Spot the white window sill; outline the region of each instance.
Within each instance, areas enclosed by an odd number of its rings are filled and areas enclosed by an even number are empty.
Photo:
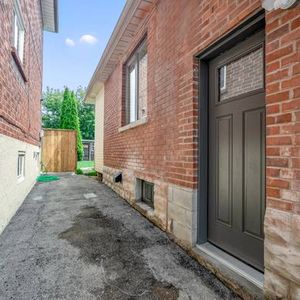
[[[146,117],[142,117],[142,118],[134,122],[128,124],[119,128],[118,131],[121,132],[134,128],[138,126],[140,126],[146,124],[148,122],[148,118]]]
[[[24,65],[20,58],[16,49],[14,48],[16,47],[12,47],[11,53],[18,69],[25,83],[26,82],[28,81],[27,77],[25,73]]]

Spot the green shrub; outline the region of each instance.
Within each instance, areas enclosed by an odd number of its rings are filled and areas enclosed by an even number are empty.
[[[85,175],[90,176],[97,176],[97,171],[93,170],[94,171],[91,171],[87,173],[85,173]]]
[[[82,169],[77,168],[76,170],[76,174],[79,175],[83,175],[84,174],[82,170]]]

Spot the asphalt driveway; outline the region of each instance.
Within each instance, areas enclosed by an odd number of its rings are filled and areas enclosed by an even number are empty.
[[[167,235],[155,227],[106,186],[86,176],[66,175],[56,182],[37,184],[27,198],[24,203],[0,237],[0,299],[108,299],[238,299],[226,287],[211,274],[199,265],[180,248],[168,239]]]

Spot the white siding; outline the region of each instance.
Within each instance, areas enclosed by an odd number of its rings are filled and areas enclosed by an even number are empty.
[[[0,160],[0,234],[4,229],[16,212],[35,183],[40,170],[40,148],[12,138],[0,134],[0,151],[1,155]],[[17,174],[18,166],[18,154],[20,151],[25,153],[25,174],[24,178],[18,178]]]
[[[104,86],[99,92],[96,98],[95,105],[95,170],[100,173],[104,172],[103,171],[104,157]]]

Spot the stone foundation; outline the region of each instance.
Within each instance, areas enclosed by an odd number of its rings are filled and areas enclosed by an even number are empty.
[[[197,192],[194,190],[186,188],[173,185],[169,185],[168,192],[168,231],[174,235],[178,239],[184,242],[189,246],[195,246],[197,239]]]
[[[219,270],[210,264],[203,258],[199,258],[193,250],[197,240],[197,192],[194,190],[167,183],[159,179],[152,176],[148,176],[128,169],[122,170],[104,167],[103,174],[103,181],[117,193],[151,221],[163,230],[168,232],[175,241],[184,248],[202,264],[214,273],[224,282],[237,292],[241,286],[237,283],[228,284],[227,280]],[[265,297],[268,299],[300,299],[300,240],[299,236],[300,230],[300,217],[299,215],[270,208],[267,208],[265,219],[265,285],[264,283]],[[154,209],[139,201],[137,179],[141,179],[154,183]],[[124,179],[121,183],[113,183],[113,175],[121,171]],[[250,293],[242,289],[240,295],[245,298],[251,298]]]
[[[162,229],[172,234],[175,238],[188,247],[192,247],[196,242],[196,229],[197,219],[196,212],[197,194],[194,190],[174,185],[169,184],[160,179],[145,175],[128,169],[120,170],[108,167],[104,167],[103,172],[103,182],[111,188],[150,220]],[[138,190],[137,179],[145,180],[154,183],[154,209],[139,201],[138,196],[140,194]],[[119,172],[122,172],[122,183],[117,183],[113,182],[113,175]]]
[[[103,182],[116,192],[132,206],[156,225],[168,233],[170,238],[180,246],[191,256],[211,272],[215,274],[220,280],[244,299],[262,298],[257,288],[254,293],[253,287],[249,287],[248,282],[238,280],[235,275],[229,274],[228,270],[224,271],[215,260],[213,263],[207,256],[200,254],[196,246],[197,236],[197,191],[195,190],[167,183],[157,178],[127,169],[122,170],[108,167],[103,167]],[[154,210],[137,199],[140,193],[136,179],[146,180],[154,183]],[[113,183],[113,177],[117,172],[122,172],[122,183]]]
[[[265,219],[265,292],[267,298],[274,299],[300,299],[300,216],[298,215],[270,208],[267,207]]]

